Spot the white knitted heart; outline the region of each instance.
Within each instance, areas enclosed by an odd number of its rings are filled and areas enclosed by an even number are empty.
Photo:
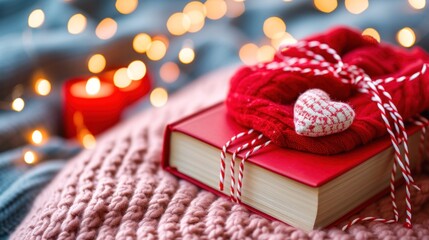
[[[310,89],[299,96],[294,106],[294,120],[295,130],[297,134],[312,137],[324,136],[344,131],[351,126],[355,116],[355,112],[349,105],[345,103],[332,101],[327,93],[319,89]]]

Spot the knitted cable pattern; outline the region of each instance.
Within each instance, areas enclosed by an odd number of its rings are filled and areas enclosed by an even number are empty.
[[[422,192],[413,198],[416,213],[413,229],[407,229],[399,223],[388,225],[377,223],[363,223],[352,226],[347,233],[336,227],[314,231],[307,233],[276,221],[270,221],[250,212],[244,207],[200,189],[185,181],[178,179],[163,171],[160,166],[161,147],[164,128],[167,123],[224,99],[227,89],[227,83],[235,68],[231,71],[221,71],[211,75],[204,81],[198,81],[173,97],[168,105],[161,109],[151,109],[120,125],[103,136],[94,150],[85,151],[70,161],[54,180],[39,196],[27,217],[13,234],[11,239],[178,239],[338,239],[397,238],[404,237],[420,239],[429,235],[429,207],[427,203],[429,198],[429,177],[423,177],[415,181],[422,186]],[[360,215],[375,215],[388,218],[391,214],[390,198],[386,196],[365,209]],[[402,198],[405,190],[401,188],[397,196]],[[398,207],[402,212],[405,203],[399,202]]]

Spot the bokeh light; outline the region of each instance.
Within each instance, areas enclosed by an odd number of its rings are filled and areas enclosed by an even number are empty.
[[[239,52],[239,56],[242,62],[247,65],[252,65],[256,64],[258,60],[257,56],[258,50],[259,49],[258,46],[252,43],[247,43],[240,48]]]
[[[118,12],[122,14],[129,14],[135,11],[138,5],[138,0],[116,0],[116,2],[115,6]]]
[[[414,31],[410,28],[409,27],[405,27],[398,31],[398,32],[396,37],[399,44],[405,47],[409,47],[413,46],[416,40],[416,36]]]
[[[167,21],[166,25],[169,32],[173,35],[182,35],[188,31],[191,26],[191,20],[188,15],[185,14],[180,12],[179,12],[172,14]]]
[[[184,6],[183,13],[187,14],[193,11],[201,12],[205,18],[207,11],[206,7],[202,2],[198,1],[192,1],[188,3]]]
[[[36,93],[42,96],[48,96],[51,90],[51,84],[48,80],[41,78],[42,79],[38,79],[35,84],[35,89]]]
[[[244,0],[240,0],[238,1],[227,1],[227,11],[226,15],[229,17],[234,18],[238,17],[241,15],[245,12],[245,7]]]
[[[74,15],[69,19],[67,27],[68,28],[68,32],[72,34],[78,34],[84,31],[87,25],[87,20],[85,16],[79,13]]]
[[[201,30],[204,27],[205,23],[205,16],[203,12],[197,10],[193,10],[191,11],[187,11],[189,12],[185,13],[189,18],[191,23],[189,28],[188,31],[189,32],[197,32]]]
[[[128,76],[128,69],[126,68],[120,68],[115,72],[113,80],[114,80],[114,85],[120,88],[124,88],[128,87],[131,83],[132,81]]]
[[[275,37],[277,38],[273,38],[271,41],[272,46],[276,49],[277,49],[281,46],[287,45],[291,45],[297,43],[297,41],[292,35],[287,32],[283,32],[285,33],[275,35],[277,36]]]
[[[146,66],[143,62],[139,60],[135,60],[128,65],[127,71],[128,77],[132,80],[138,80],[142,79],[145,75],[147,70]]]
[[[270,17],[264,21],[263,27],[263,31],[265,35],[269,38],[275,38],[282,34],[286,31],[286,25],[283,20],[278,17]]]
[[[25,150],[24,157],[24,162],[30,165],[36,163],[37,159],[37,157],[35,153],[36,152],[30,151],[32,150],[27,150],[26,152]]]
[[[101,54],[95,54],[91,56],[88,61],[88,70],[92,73],[99,73],[103,71],[106,65],[106,61],[105,57]]]
[[[260,47],[257,52],[257,58],[258,62],[265,62],[272,61],[275,54],[275,50],[272,46],[268,45],[263,45],[265,46]]]
[[[95,95],[99,92],[101,87],[101,83],[98,77],[92,77],[86,81],[85,89],[88,95]]]
[[[145,53],[150,47],[152,40],[150,36],[148,34],[144,33],[140,33],[136,35],[133,40],[133,49],[138,53]]]
[[[338,4],[337,0],[314,0],[313,2],[315,7],[320,11],[326,13],[330,13],[334,11],[337,8]]]
[[[181,62],[185,64],[189,64],[190,63],[194,60],[195,56],[195,53],[193,49],[189,47],[185,47],[181,49],[178,56],[180,61]]]
[[[147,51],[147,55],[150,60],[157,61],[161,59],[165,56],[167,50],[167,46],[166,45],[163,41],[159,40],[154,40]]]
[[[31,12],[28,18],[28,23],[29,27],[33,28],[37,28],[41,26],[44,22],[45,18],[45,16],[44,12],[40,9],[36,9]]]
[[[154,89],[153,90],[150,95],[150,100],[151,104],[155,107],[161,107],[165,105],[167,103],[168,99],[168,94],[166,90],[163,88],[159,87]]]
[[[214,20],[217,20],[221,18],[226,15],[227,10],[227,6],[224,0],[207,0],[204,4],[206,8],[206,14],[207,18]]]
[[[44,133],[43,135],[42,131],[36,129],[36,130],[33,131],[31,135],[31,140],[33,144],[38,145],[42,144],[44,141]]]
[[[381,40],[381,39],[380,35],[377,30],[376,30],[373,28],[366,28],[362,33],[362,35],[370,36],[377,40],[379,43]]]
[[[116,21],[111,18],[105,18],[98,24],[95,31],[96,35],[99,39],[105,40],[109,39],[115,35],[118,27]]]
[[[96,140],[94,136],[90,133],[88,132],[90,131],[85,131],[85,132],[82,136],[81,142],[84,148],[87,149],[93,149],[96,145]]]
[[[21,98],[17,98],[13,100],[11,106],[12,110],[13,110],[17,112],[19,112],[23,110],[25,106],[25,103],[23,99]]]
[[[177,64],[173,62],[167,62],[163,64],[160,69],[160,76],[162,80],[168,83],[171,83],[177,80],[180,74],[180,70]]]
[[[426,4],[426,0],[408,0],[408,2],[412,8],[419,10],[425,8]]]
[[[359,14],[363,12],[368,8],[369,4],[368,0],[345,0],[345,6],[348,11],[353,14]]]

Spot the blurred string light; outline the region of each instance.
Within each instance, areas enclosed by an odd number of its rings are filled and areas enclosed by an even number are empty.
[[[284,33],[286,30],[286,25],[283,20],[278,17],[270,17],[266,19],[263,24],[263,31],[265,35],[266,36],[271,39],[278,37],[279,35]]]
[[[160,107],[164,106],[167,102],[168,100],[168,94],[166,90],[163,88],[159,87],[154,89],[153,89],[150,95],[150,100],[151,104],[155,107]]]
[[[15,112],[20,112],[24,109],[25,105],[25,103],[23,99],[21,98],[17,98],[13,100],[11,106],[12,110],[17,111]]]
[[[227,10],[227,6],[224,0],[207,0],[204,4],[206,8],[206,17],[212,20],[217,20],[221,18],[226,15]]]
[[[425,8],[426,4],[426,0],[408,0],[408,2],[412,8],[419,10]]]
[[[99,39],[105,40],[109,39],[115,35],[118,27],[116,21],[111,18],[105,18],[98,24],[95,31],[96,35]]]
[[[30,150],[28,150],[24,152],[24,162],[30,165],[36,163],[37,161],[37,156],[35,152]]]
[[[35,83],[35,92],[40,95],[43,96],[48,96],[51,90],[51,84],[47,79],[39,78],[41,79],[37,79],[37,81]]]
[[[198,1],[192,1],[188,3],[184,6],[183,12],[186,14],[193,11],[201,12],[205,17],[207,13],[207,9],[206,7],[202,2]]]
[[[226,1],[227,7],[227,11],[226,16],[233,18],[235,18],[241,16],[245,11],[245,7],[244,0],[234,1],[229,0],[231,1]]]
[[[277,49],[281,46],[285,46],[290,45],[297,43],[297,41],[290,33],[286,32],[285,32],[281,34],[277,34],[276,37],[271,40],[271,45],[276,49]]]
[[[119,88],[125,88],[129,86],[132,82],[132,81],[128,76],[128,69],[126,68],[120,68],[114,73],[113,82],[114,80],[114,85],[118,87]]]
[[[98,94],[101,88],[101,83],[99,79],[100,78],[95,77],[90,77],[86,83],[85,88],[87,94],[92,96]]]
[[[184,10],[183,8],[183,13],[189,17],[190,21],[190,26],[188,30],[188,32],[197,32],[203,28],[205,24],[206,10],[206,8],[204,4],[198,1],[192,1],[185,5]]]
[[[191,21],[188,15],[185,14],[181,12],[177,12],[173,14],[172,14],[167,21],[167,28],[169,32],[173,35],[182,35],[186,33],[189,29],[191,26]]]
[[[84,128],[80,130],[78,134],[78,138],[84,148],[89,149],[93,149],[96,145],[96,140],[93,134],[91,134],[89,130],[86,128]]]
[[[144,33],[140,33],[136,35],[133,40],[133,49],[138,53],[145,53],[150,47],[152,40],[150,36],[148,34]]]
[[[338,4],[337,0],[314,0],[313,3],[316,8],[320,11],[326,13],[330,13],[334,11],[337,8]]]
[[[45,16],[44,12],[40,9],[36,9],[31,12],[28,18],[28,23],[29,27],[33,28],[37,28],[41,26],[44,22],[45,18]]]
[[[180,74],[180,70],[177,64],[173,62],[167,62],[163,64],[160,69],[160,76],[163,81],[169,83],[171,83],[177,80]]]
[[[259,50],[258,46],[252,43],[247,43],[240,48],[239,52],[239,56],[242,62],[247,65],[252,65],[256,64],[258,60],[257,58],[258,48]]]
[[[257,58],[258,62],[265,62],[272,61],[274,57],[276,51],[272,46],[268,45],[264,45],[260,47],[257,52]]]
[[[416,36],[414,31],[410,28],[409,27],[405,27],[398,31],[396,37],[399,44],[405,47],[410,47],[414,45],[416,40]]]
[[[167,44],[163,41],[159,39],[154,39],[156,40],[153,40],[146,54],[149,59],[155,61],[161,60],[165,55],[167,50]]]
[[[122,14],[129,14],[135,11],[138,5],[138,0],[116,0],[116,2],[115,6],[118,12]]]
[[[43,143],[45,139],[45,134],[40,130],[37,129],[33,131],[31,135],[31,142],[36,145],[39,145]]]
[[[128,65],[127,72],[128,77],[132,80],[139,80],[143,78],[146,74],[146,70],[147,72],[146,66],[143,62],[139,60],[135,60]]]
[[[183,47],[179,52],[178,58],[179,56],[179,61],[185,64],[189,64],[190,63],[194,60],[195,57],[195,53],[193,49],[189,47]]]
[[[373,28],[366,28],[362,33],[362,35],[365,35],[373,37],[373,38],[379,42],[381,41],[381,39],[380,35],[377,30],[376,30]]]
[[[88,70],[92,73],[98,73],[102,72],[105,68],[106,64],[106,60],[104,56],[101,54],[95,54],[91,56],[88,61]]]
[[[87,25],[87,20],[85,16],[79,13],[74,15],[69,19],[67,27],[68,28],[68,32],[72,34],[78,34],[84,31]]]
[[[369,4],[368,0],[345,0],[345,6],[348,11],[353,14],[359,14],[363,12],[368,8]]]

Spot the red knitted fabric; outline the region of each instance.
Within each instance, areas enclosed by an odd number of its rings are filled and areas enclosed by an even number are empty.
[[[386,128],[380,116],[380,111],[375,103],[371,101],[371,96],[357,91],[357,86],[344,83],[337,77],[332,74],[317,76],[312,72],[306,73],[289,72],[282,69],[269,69],[255,66],[242,68],[232,77],[226,102],[229,114],[241,125],[257,130],[269,138],[277,145],[298,150],[320,154],[334,154],[350,150],[360,145],[386,134]],[[429,56],[422,50],[418,48],[409,51],[385,44],[379,44],[373,38],[362,36],[359,32],[346,28],[337,28],[326,33],[305,39],[305,41],[317,41],[328,44],[332,48],[340,55],[344,63],[357,66],[363,70],[373,79],[391,77],[408,76],[421,70],[423,65],[429,62]],[[354,121],[350,128],[340,133],[315,138],[297,135],[294,129],[293,114],[293,108],[295,101],[300,94],[311,88],[319,88],[328,93],[333,100],[346,102],[354,109],[356,116]],[[425,73],[412,81],[393,81],[382,85],[391,94],[393,101],[403,118],[407,119],[429,108],[429,74]],[[281,52],[282,56],[306,57],[303,53],[294,48],[289,48]],[[322,55],[328,61],[334,61],[330,55],[319,49],[311,49],[316,53]],[[316,68],[308,63],[296,63],[301,68],[309,67]],[[281,62],[282,58],[276,57],[273,62]]]

